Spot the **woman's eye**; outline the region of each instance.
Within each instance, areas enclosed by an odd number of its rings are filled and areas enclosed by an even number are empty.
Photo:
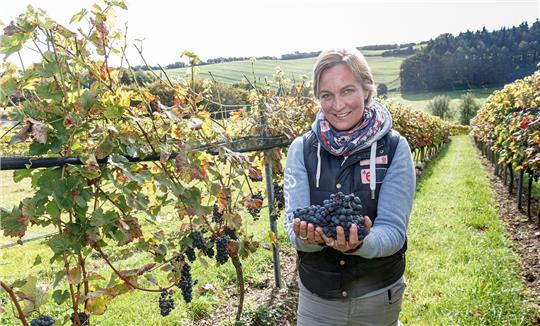
[[[347,89],[342,92],[346,95],[351,94],[353,92],[352,89]]]
[[[322,96],[321,94],[321,99],[328,99],[330,96],[327,94],[323,94]]]

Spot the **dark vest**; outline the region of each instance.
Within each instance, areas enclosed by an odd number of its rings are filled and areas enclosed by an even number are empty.
[[[368,259],[353,255],[346,255],[330,247],[325,247],[322,251],[311,253],[298,251],[299,259],[299,275],[302,283],[307,289],[323,298],[334,298],[357,297],[392,284],[401,278],[405,269],[406,243],[402,249],[390,256],[378,258]],[[342,192],[346,194],[353,193],[361,199],[364,210],[363,215],[367,215],[375,223],[377,216],[377,204],[381,184],[392,161],[399,139],[399,133],[392,131],[377,142],[376,182],[375,199],[372,199],[369,181],[369,169],[370,147],[350,156],[342,167],[342,157],[335,157],[321,147],[321,172],[318,189],[316,186],[317,152],[318,139],[311,131],[304,136],[304,164],[308,173],[311,205],[322,205],[323,200],[328,199],[332,193]]]

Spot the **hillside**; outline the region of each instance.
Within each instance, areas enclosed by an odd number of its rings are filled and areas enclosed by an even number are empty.
[[[271,77],[276,71],[277,67],[281,68],[289,79],[298,79],[301,75],[305,75],[311,78],[311,70],[316,58],[303,58],[305,59],[287,60],[258,60],[253,63],[253,68],[250,61],[239,61],[199,66],[201,78],[210,78],[210,72],[217,80],[233,84],[241,81],[244,75],[253,80],[253,70],[257,78]],[[395,89],[399,87],[399,71],[401,63],[407,57],[381,57],[382,51],[362,51],[371,67],[376,83],[385,83],[391,89]],[[184,78],[188,76],[189,68],[166,69],[168,75]]]

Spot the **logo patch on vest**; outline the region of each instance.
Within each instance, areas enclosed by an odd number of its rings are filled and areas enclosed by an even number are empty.
[[[376,168],[376,183],[382,183],[385,177],[387,170],[387,168]],[[369,184],[371,179],[370,170],[368,169],[362,169],[361,172],[361,180],[362,184]]]
[[[388,155],[383,155],[381,156],[377,156],[376,159],[376,164],[388,164]],[[359,163],[359,165],[368,165],[370,164],[370,160],[368,159],[364,159],[366,160],[361,160]]]

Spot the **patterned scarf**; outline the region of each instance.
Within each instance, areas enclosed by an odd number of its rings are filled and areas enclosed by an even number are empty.
[[[312,128],[322,146],[329,152],[335,156],[343,156],[347,157],[356,152],[371,145],[375,141],[381,138],[392,128],[392,122],[390,113],[387,108],[377,102],[373,101],[371,106],[364,109],[363,118],[356,127],[348,131],[340,131],[334,130],[324,116],[322,109],[318,113],[315,121],[312,126]]]

